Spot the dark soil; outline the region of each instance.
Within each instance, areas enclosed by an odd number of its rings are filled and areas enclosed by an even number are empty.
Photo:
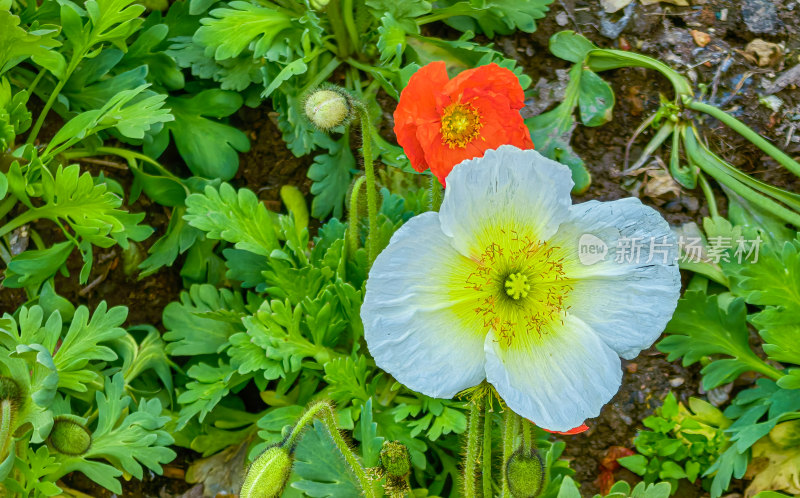
[[[800,154],[800,141],[792,139],[791,113],[800,114],[800,93],[790,87],[775,94],[784,104],[776,113],[758,102],[762,83],[794,65],[800,45],[800,5],[792,0],[775,0],[780,24],[774,34],[752,34],[742,17],[741,2],[726,0],[697,0],[689,8],[663,3],[643,7],[636,0],[626,26],[616,38],[608,38],[600,33],[604,21],[620,22],[623,13],[604,14],[597,1],[556,0],[534,34],[521,33],[493,40],[497,47],[518,61],[535,82],[544,77],[546,89],[558,80],[557,73],[570,65],[547,52],[548,38],[564,28],[578,31],[602,47],[629,49],[659,58],[691,78],[695,87],[706,83],[716,103],[792,155]],[[700,394],[698,371],[667,362],[664,356],[653,349],[624,364],[623,386],[597,419],[589,421],[589,432],[567,437],[566,456],[570,458],[585,496],[598,491],[599,462],[613,445],[630,447],[643,418],[653,413],[670,390],[682,401]],[[658,93],[670,94],[669,84],[657,73],[640,69],[621,69],[601,74],[613,87],[617,98],[612,122],[596,128],[577,127],[572,138],[574,150],[585,162],[593,177],[592,185],[576,202],[592,199],[611,200],[641,192],[643,178],[621,177],[627,142],[640,123],[658,107]],[[141,280],[123,273],[119,247],[96,251],[94,267],[86,285],[76,284],[81,262],[76,254],[69,262],[70,278],[57,277],[57,291],[72,301],[94,307],[100,301],[129,307],[128,324],[148,323],[160,326],[162,308],[177,298],[183,284],[179,275],[182,259],[172,266]],[[257,109],[243,108],[232,121],[250,136],[252,149],[241,157],[240,169],[233,183],[254,190],[270,209],[280,209],[279,190],[282,185],[296,185],[309,198],[310,181],[305,176],[312,157],[296,158],[286,147],[267,105]],[[731,164],[769,183],[798,191],[798,180],[748,142],[710,117],[703,120],[701,131],[710,147]],[[659,209],[672,224],[699,222],[709,214],[699,189],[643,197],[643,201]],[[191,487],[183,482],[184,456],[167,466],[167,476],[148,476],[142,481],[125,482],[124,496],[177,496]],[[784,58],[762,68],[741,54],[754,37],[784,44]],[[145,251],[166,228],[170,211],[148,201],[143,195],[130,209],[148,214],[145,222],[156,228],[157,233],[140,246]],[[0,310],[13,310],[26,300],[23,290],[0,289]],[[66,485],[94,496],[109,496],[78,474],[63,480]],[[651,136],[649,129],[632,145],[630,159],[633,163]],[[690,29],[710,34],[711,42],[703,49],[693,40]],[[131,178],[117,169],[104,171],[127,187]],[[679,490],[680,496],[700,496],[704,492],[697,486]],[[58,237],[57,232],[38,226],[44,236]],[[721,210],[725,212],[724,194],[716,191]],[[633,479],[633,475],[622,469],[617,477]],[[383,123],[381,129],[390,135],[391,123]],[[197,495],[196,486],[184,496]],[[664,161],[668,147],[660,152]]]

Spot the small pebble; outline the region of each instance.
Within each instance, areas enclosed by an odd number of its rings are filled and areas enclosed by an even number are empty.
[[[685,379],[681,377],[677,377],[669,380],[669,384],[674,388],[676,388],[684,384],[685,380]]]
[[[625,368],[630,373],[636,373],[638,369],[638,364],[636,363],[628,363]]]
[[[556,15],[555,20],[558,25],[563,27],[567,25],[569,21],[567,14],[564,12],[560,12]]]

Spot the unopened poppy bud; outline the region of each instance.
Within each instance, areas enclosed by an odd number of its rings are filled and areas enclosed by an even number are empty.
[[[351,98],[347,95],[345,91],[334,88],[327,88],[314,91],[307,98],[305,102],[305,114],[314,126],[323,131],[328,131],[349,121],[353,112],[352,107]]]
[[[263,452],[250,466],[245,477],[243,485],[239,494],[240,498],[277,498],[281,496],[285,488],[293,466],[293,458],[289,450],[282,446],[272,446]]]
[[[313,10],[318,11],[325,9],[326,8],[330,0],[310,0],[310,5]]]
[[[515,498],[535,498],[541,494],[545,478],[545,467],[540,456],[536,450],[525,451],[521,448],[512,454],[506,464],[506,477],[511,495]]]
[[[60,453],[67,455],[76,456],[84,454],[90,448],[92,440],[90,431],[81,423],[69,416],[62,416],[55,419],[53,427],[47,440],[48,446]]]
[[[381,465],[388,475],[397,478],[403,478],[409,474],[411,470],[408,448],[398,441],[386,441],[383,444],[380,454]]]
[[[800,445],[800,420],[791,420],[777,425],[770,431],[769,438],[777,445],[784,448],[793,448]]]
[[[21,400],[21,392],[17,382],[8,377],[0,376],[0,401],[9,401],[15,405]]]

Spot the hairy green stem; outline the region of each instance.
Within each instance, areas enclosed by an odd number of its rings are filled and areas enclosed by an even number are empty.
[[[430,184],[430,194],[431,210],[438,212],[441,206],[443,198],[443,191],[442,186],[438,179],[435,175],[431,175]]]
[[[368,261],[370,267],[377,256],[377,239],[378,235],[377,220],[378,211],[375,174],[372,153],[372,141],[371,126],[366,106],[359,102],[354,106],[358,113],[361,124],[362,146],[362,152],[364,163],[367,193],[368,227],[367,245]]]
[[[504,416],[503,431],[503,446],[502,485],[501,498],[506,498],[510,497],[510,492],[507,479],[506,470],[507,463],[515,449],[515,441],[519,428],[519,416],[514,412],[510,408],[506,407]]]
[[[719,213],[717,204],[716,199],[709,183],[703,174],[699,172],[698,177],[699,183],[704,194],[709,208],[710,215],[713,217],[718,217]]]
[[[470,410],[468,423],[466,456],[465,454],[463,482],[464,486],[463,493],[464,498],[475,498],[479,495],[476,486],[477,461],[478,457],[478,446],[480,419],[480,407],[477,401],[473,401],[470,405]]]
[[[0,462],[5,460],[11,441],[11,428],[13,413],[13,402],[9,399],[0,400]]]
[[[751,129],[746,125],[731,115],[713,106],[686,98],[684,104],[690,109],[705,113],[717,119],[733,129],[770,156],[797,176],[800,176],[800,164],[792,159],[785,153]]]
[[[323,401],[316,403],[309,408],[300,419],[291,432],[284,444],[288,447],[292,447],[305,427],[312,422],[315,417],[319,419],[327,428],[335,445],[340,452],[358,480],[365,497],[370,498],[378,498],[371,481],[367,475],[364,469],[342,436],[336,424],[334,411],[328,402]]]
[[[361,175],[354,183],[350,197],[349,208],[349,225],[347,229],[347,237],[348,251],[352,257],[354,256],[359,246],[359,196],[362,185],[365,183],[366,177]]]
[[[522,436],[522,447],[525,452],[530,452],[535,444],[532,437],[532,427],[530,422],[524,418],[520,417],[521,430]]]
[[[483,424],[484,426],[482,460],[482,472],[481,470],[483,489],[483,498],[490,498],[493,496],[492,489],[492,430],[493,426],[492,421],[492,405],[493,397],[489,394],[485,399]]]

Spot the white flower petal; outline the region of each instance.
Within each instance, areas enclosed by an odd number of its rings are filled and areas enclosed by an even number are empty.
[[[677,244],[668,224],[658,212],[644,205],[635,197],[611,202],[592,201],[572,206],[570,220],[562,224],[551,242],[560,247],[564,258],[564,271],[573,288],[568,297],[569,312],[583,320],[613,349],[624,358],[631,359],[650,346],[660,335],[674,312],[680,292],[680,275],[677,263]],[[586,248],[593,243],[607,246],[605,258],[592,264],[580,263],[591,263]],[[582,236],[584,253],[579,253]],[[585,233],[598,239],[587,239]]]
[[[573,185],[569,168],[561,164],[546,158],[534,150],[521,150],[508,144],[493,150],[488,150],[483,157],[465,161],[454,167],[446,180],[447,186],[440,212],[440,219],[444,233],[453,237],[456,249],[466,256],[477,258],[487,246],[493,242],[491,235],[495,227],[501,226],[508,230],[524,232],[535,240],[546,240],[556,231],[559,224],[566,219],[571,202],[570,191]]]
[[[486,333],[471,327],[459,314],[460,296],[464,294],[464,280],[474,263],[457,252],[451,244],[451,239],[442,233],[438,213],[428,212],[411,219],[394,234],[388,247],[379,254],[370,272],[361,313],[367,345],[378,366],[392,375],[400,382],[411,389],[433,397],[452,397],[460,391],[478,384],[484,377],[484,361],[483,344]]]
[[[605,344],[590,327],[577,318],[566,316],[563,326],[558,322],[544,330],[541,337],[525,348],[514,347],[506,348],[490,332],[485,343],[487,380],[494,386],[509,408],[543,428],[552,431],[567,431],[581,425],[586,419],[596,417],[602,408],[616,393],[621,383],[621,369],[619,356]]]

